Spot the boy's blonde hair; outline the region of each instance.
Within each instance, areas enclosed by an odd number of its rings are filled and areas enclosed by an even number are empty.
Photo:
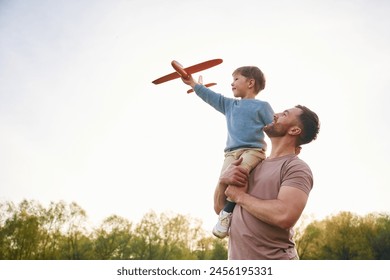
[[[255,80],[255,84],[254,88],[256,92],[257,93],[258,93],[265,88],[265,84],[266,82],[265,77],[263,73],[258,67],[254,66],[244,66],[236,69],[233,73],[233,75],[235,74],[239,74],[249,79],[253,79]]]

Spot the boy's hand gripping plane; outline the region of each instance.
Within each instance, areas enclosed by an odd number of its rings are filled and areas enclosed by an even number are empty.
[[[215,66],[223,62],[223,60],[221,59],[214,59],[212,60],[207,61],[188,67],[184,68],[181,64],[174,60],[171,63],[172,67],[174,68],[176,72],[174,72],[162,77],[155,80],[151,83],[158,84],[163,83],[168,81],[182,77],[184,78],[188,78],[190,74],[191,74],[202,71]],[[209,83],[204,86],[209,87],[217,84],[215,83]],[[191,89],[186,92],[188,93],[193,92],[193,89]]]

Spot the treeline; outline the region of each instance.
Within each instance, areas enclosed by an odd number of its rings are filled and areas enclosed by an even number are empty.
[[[0,259],[7,260],[157,260],[220,260],[227,259],[227,239],[221,240],[211,236],[202,229],[200,221],[187,216],[165,213],[158,215],[152,211],[146,214],[136,225],[124,218],[114,215],[107,218],[96,228],[89,226],[86,213],[77,203],[67,204],[63,202],[52,203],[46,208],[37,202],[24,200],[18,206],[11,202],[0,203]],[[315,220],[306,225],[296,228],[296,244],[301,259],[345,260],[360,259],[366,260],[377,259],[390,259],[390,216],[386,214],[370,214],[362,217],[348,212],[343,212],[320,221]]]
[[[349,212],[340,212],[338,215],[332,216],[320,221],[314,221],[307,225],[304,229],[297,232],[296,241],[297,249],[301,259],[312,260],[390,260],[390,215],[385,213],[373,213],[363,216],[359,216]]]
[[[75,203],[67,204],[63,202],[52,203],[46,208],[37,202],[24,200],[18,205],[8,202],[0,203],[0,259],[7,260],[153,260],[214,260],[227,258],[226,241],[207,236],[201,227],[201,222],[187,216],[150,213],[145,214],[139,223],[134,224],[121,217],[114,215],[107,218],[96,228],[91,228],[88,223],[86,212]]]

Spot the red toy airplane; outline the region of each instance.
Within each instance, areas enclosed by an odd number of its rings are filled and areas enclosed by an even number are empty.
[[[158,84],[163,83],[168,81],[182,77],[186,78],[191,74],[213,67],[223,62],[223,60],[221,59],[215,59],[207,61],[185,68],[184,69],[182,65],[181,64],[174,60],[171,63],[172,67],[177,71],[172,73],[155,80],[151,83]],[[210,83],[205,85],[207,87],[212,86],[217,84],[215,83]],[[189,93],[193,91],[192,89],[191,89],[186,92]]]

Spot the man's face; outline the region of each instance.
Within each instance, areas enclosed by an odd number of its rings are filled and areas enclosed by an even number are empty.
[[[291,127],[299,125],[298,124],[298,116],[302,113],[301,109],[297,108],[293,108],[289,109],[282,112],[283,113],[278,113],[274,115],[274,119],[272,123],[264,127],[264,132],[270,137],[282,137],[286,135]]]

